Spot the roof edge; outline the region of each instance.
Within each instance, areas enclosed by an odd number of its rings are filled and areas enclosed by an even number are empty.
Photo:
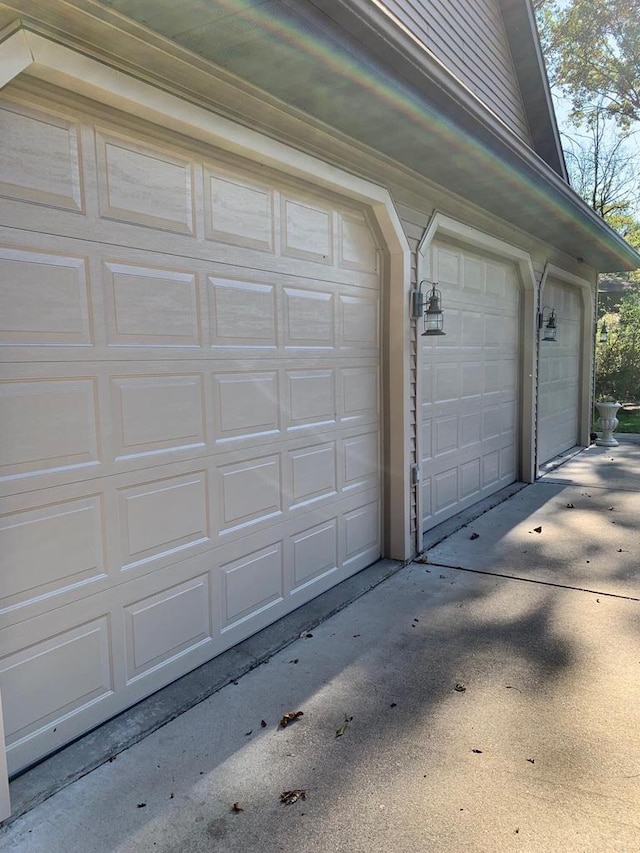
[[[539,34],[531,0],[498,0],[501,10],[511,50],[512,57],[530,128],[536,151],[564,180],[568,182],[568,175],[548,77],[540,43]]]

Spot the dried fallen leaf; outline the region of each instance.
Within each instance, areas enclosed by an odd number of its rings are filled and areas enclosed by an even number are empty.
[[[246,737],[250,736],[251,735],[253,730],[249,730],[249,731],[244,733]]]
[[[396,702],[392,702],[391,704],[390,702],[390,707],[393,708],[393,707],[397,707],[397,703]]]
[[[466,691],[466,687],[463,683],[459,682],[458,681],[455,685],[455,691],[460,692],[464,692]]]
[[[474,749],[470,750],[475,754],[482,754],[482,750],[474,748]]]
[[[539,533],[543,532],[542,531],[542,526],[537,526],[539,527],[534,528],[534,532]]]
[[[572,502],[566,504],[567,508],[575,508],[575,506]]]
[[[147,806],[146,802],[142,802],[137,804],[137,808],[143,808]]]
[[[288,712],[284,714],[280,721],[280,726],[285,729],[289,724],[293,722],[303,715],[303,711],[297,711],[295,712]]]
[[[299,799],[306,800],[306,790],[302,789],[293,789],[295,790],[285,791],[280,795],[280,802],[286,805],[290,805],[295,804]]]
[[[243,807],[240,806],[238,802],[234,802],[231,808],[231,812],[238,813],[242,812],[244,811]]]
[[[475,540],[478,539],[480,535],[478,533],[474,532],[470,535],[469,539],[471,540]]]
[[[266,721],[263,719],[262,719],[260,724],[262,728],[265,728],[267,725]]]
[[[345,732],[349,722],[353,721],[353,716],[349,717],[350,716],[345,716],[345,720],[339,727],[336,731],[335,738],[341,737]]]
[[[535,764],[535,759],[531,758],[527,758],[526,761],[532,764]]]
[[[614,507],[612,506],[611,506],[607,509],[610,511],[614,511]]]

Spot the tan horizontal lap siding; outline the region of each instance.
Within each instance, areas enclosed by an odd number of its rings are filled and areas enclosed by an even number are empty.
[[[427,48],[516,133],[528,143],[532,143],[531,137],[500,10],[496,0],[429,0],[385,0],[384,4]]]

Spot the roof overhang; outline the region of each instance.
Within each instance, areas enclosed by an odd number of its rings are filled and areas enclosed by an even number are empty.
[[[135,0],[117,0],[126,16],[95,0],[46,0],[36,5],[39,18],[21,22],[26,28],[47,33],[57,40],[210,109],[215,109],[224,87],[235,87],[241,107],[234,109],[228,96],[226,114],[307,151],[312,137],[317,152],[332,134],[359,144],[363,152],[376,155],[487,211],[599,271],[630,270],[640,266],[640,256],[615,232],[596,216],[559,175],[496,117],[419,43],[394,24],[371,0],[215,0],[181,0],[178,17],[174,0],[153,0],[153,19],[143,26],[130,17],[136,10],[150,7]],[[177,18],[184,23],[187,12],[198,25],[185,32],[174,32]],[[49,79],[41,61],[31,63],[27,73]],[[12,62],[0,59],[0,72]]]
[[[549,83],[540,44],[535,16],[530,0],[498,0],[501,10],[510,46],[519,87],[523,99],[535,150],[562,177],[568,180],[568,176]]]

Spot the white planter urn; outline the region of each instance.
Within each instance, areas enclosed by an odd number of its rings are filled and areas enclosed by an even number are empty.
[[[596,428],[600,430],[601,434],[596,440],[596,445],[600,446],[611,447],[618,446],[618,441],[612,436],[619,423],[616,414],[621,404],[617,402],[596,402],[599,415]]]

